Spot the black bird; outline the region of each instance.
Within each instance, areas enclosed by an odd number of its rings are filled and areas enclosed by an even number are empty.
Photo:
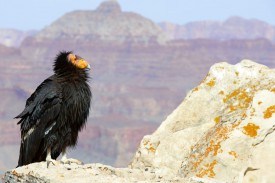
[[[85,125],[89,113],[90,103],[92,95],[88,83],[87,84],[89,78],[88,73],[90,66],[84,59],[70,52],[63,51],[58,54],[53,65],[54,74],[45,80],[38,86],[36,90],[26,101],[25,110],[14,118],[21,118],[17,124],[21,124],[21,140],[20,153],[17,167],[36,162],[47,161],[47,167],[51,161],[55,165],[55,159],[62,153],[61,161],[64,163],[69,163],[74,159],[67,159],[66,154],[66,149],[69,147],[73,147],[76,145],[79,133]]]

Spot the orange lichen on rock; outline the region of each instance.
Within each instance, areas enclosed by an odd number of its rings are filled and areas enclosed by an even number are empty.
[[[203,168],[200,168],[197,174],[196,175],[196,176],[201,178],[205,176],[206,175],[208,175],[209,178],[214,178],[216,174],[214,171],[214,168],[217,163],[217,160],[212,160],[214,161],[208,164],[205,164]]]
[[[192,93],[198,91],[199,90],[197,86],[196,89],[195,87],[192,91]]]
[[[224,98],[223,97],[223,102],[225,103],[229,103],[228,105],[229,113],[235,111],[239,109],[247,109],[250,105],[252,101],[252,97],[253,93],[249,93],[244,90],[238,89],[236,90],[235,90],[229,94]]]
[[[197,170],[197,169],[200,165],[203,160],[203,155],[201,154],[192,154],[191,157],[197,161],[192,162],[192,164],[191,171],[196,172]]]
[[[234,90],[233,92],[227,95],[226,96],[223,100],[224,104],[225,103],[230,99],[238,95],[240,92],[239,90]]]
[[[231,99],[235,97],[236,97],[236,99],[240,101],[241,100],[245,102],[251,102],[252,100],[252,99],[247,93],[245,90],[237,89],[238,90],[234,90],[232,93],[228,94],[223,100],[225,104],[227,102]]]
[[[240,119],[244,120],[246,117],[247,119],[247,115],[245,111],[242,115],[242,118]]]
[[[220,91],[219,93],[220,95],[224,95],[224,91]]]
[[[255,137],[257,136],[257,132],[260,128],[259,126],[254,124],[255,123],[248,123],[247,125],[243,127],[243,132],[244,134],[249,136],[251,137]]]
[[[260,101],[259,100],[258,105],[261,105],[263,103]]]
[[[229,155],[231,155],[235,158],[237,158],[237,155],[235,151],[231,151],[227,153],[229,153]]]
[[[275,113],[275,105],[268,107],[264,112],[264,119],[271,118],[273,113]]]
[[[211,139],[210,144],[206,149],[204,155],[205,157],[209,157],[208,156],[212,151],[212,156],[216,156],[217,155],[219,150],[221,147],[220,143],[222,142],[214,143],[213,139],[212,141]]]
[[[147,141],[143,142],[143,145],[146,146],[149,142],[150,141]]]
[[[214,120],[216,124],[219,124],[221,121],[221,116],[217,116]]]
[[[240,125],[241,121],[240,121],[236,123],[235,122],[232,126],[232,130],[233,129]]]
[[[156,150],[156,149],[152,147],[151,146],[148,150],[152,152],[155,152]]]
[[[217,128],[214,133],[214,136],[217,141],[222,141],[227,139],[228,138],[228,134],[230,130],[231,132],[231,128],[228,126],[221,126]]]
[[[192,172],[196,172],[198,177],[202,177],[206,175],[209,177],[215,176],[215,174],[211,173],[211,167],[209,170],[201,167],[206,165],[202,165],[202,162],[208,157],[214,157],[223,152],[221,144],[224,141],[229,138],[229,133],[241,123],[239,122],[235,123],[223,126],[223,125],[216,127],[213,131],[209,131],[207,135],[204,137],[206,142],[210,142],[207,144],[201,143],[191,147],[191,152],[195,152],[190,155],[191,170]],[[214,164],[212,164],[213,166],[217,163],[216,159]]]
[[[206,83],[206,85],[207,85],[211,87],[212,87],[216,84],[215,79],[213,79]]]
[[[230,110],[230,112],[234,112],[233,111],[237,110],[237,106],[229,105],[228,107]]]

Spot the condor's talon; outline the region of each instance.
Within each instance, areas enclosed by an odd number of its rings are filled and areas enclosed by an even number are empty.
[[[57,161],[52,159],[48,159],[46,160],[47,164],[47,169],[49,166],[51,162],[53,165],[57,165]]]
[[[51,158],[51,150],[49,147],[47,150],[46,163],[47,161],[47,168],[48,168],[50,163],[54,164],[52,165],[57,165],[57,161]]]

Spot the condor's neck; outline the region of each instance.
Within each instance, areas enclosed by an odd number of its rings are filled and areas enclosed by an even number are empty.
[[[64,71],[56,72],[55,75],[56,75],[59,82],[86,82],[88,79],[89,78],[87,72],[83,70],[79,70],[75,69],[76,70]]]

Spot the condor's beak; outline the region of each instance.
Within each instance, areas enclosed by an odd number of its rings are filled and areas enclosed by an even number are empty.
[[[85,69],[86,70],[90,70],[91,68],[89,63]]]
[[[71,53],[72,54],[69,54],[67,58],[68,58],[68,60],[78,68],[81,69],[90,70],[90,66],[88,62],[84,59],[78,56]]]

